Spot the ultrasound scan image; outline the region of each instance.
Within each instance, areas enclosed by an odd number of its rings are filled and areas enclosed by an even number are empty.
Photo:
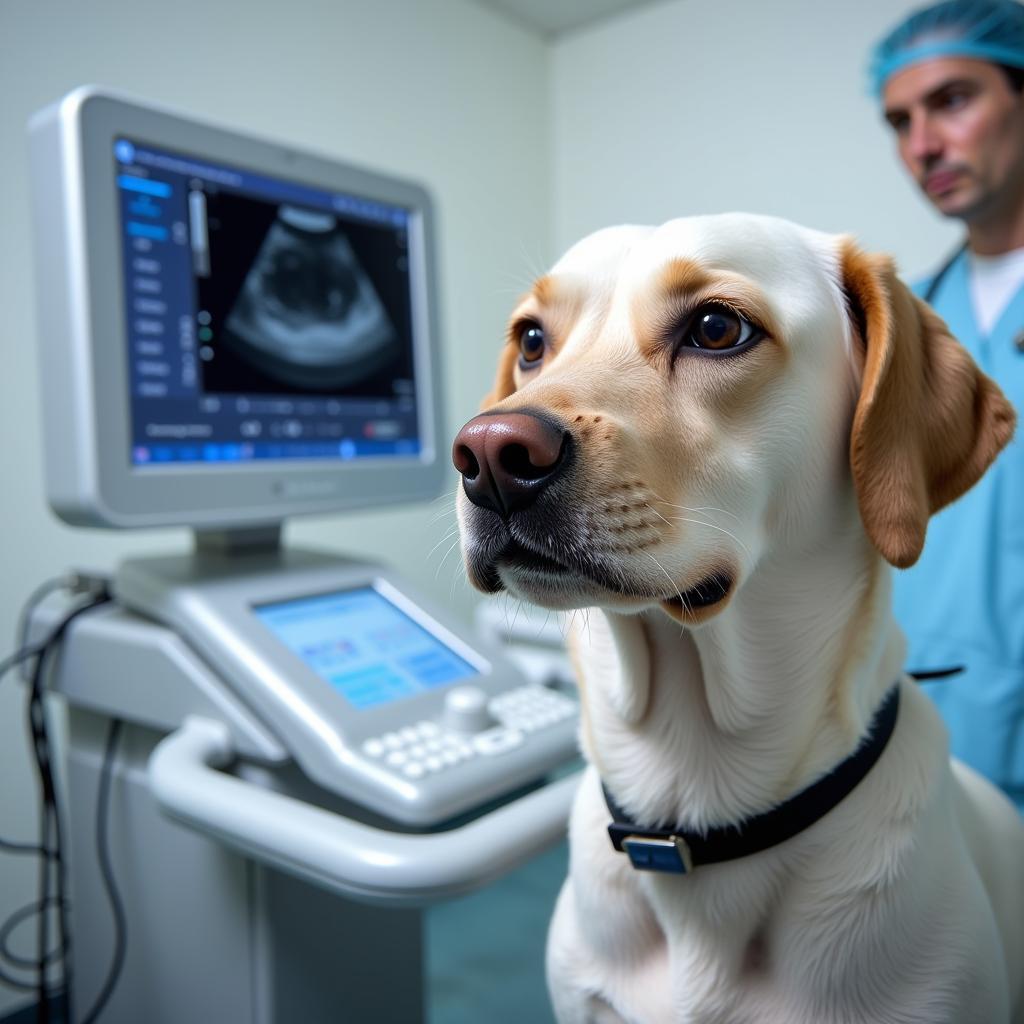
[[[335,218],[328,213],[281,205],[259,249],[226,320],[223,338],[239,357],[270,378],[293,388],[335,392],[352,386],[379,371],[397,355],[399,337],[369,277]]]

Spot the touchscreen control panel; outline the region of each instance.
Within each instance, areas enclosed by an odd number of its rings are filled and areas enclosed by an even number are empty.
[[[121,566],[116,587],[119,600],[172,626],[220,671],[222,678],[282,741],[304,772],[319,785],[392,820],[415,826],[437,825],[541,778],[571,761],[577,750],[578,705],[574,695],[526,680],[496,645],[477,637],[445,610],[412,593],[406,582],[384,567],[290,549],[239,565],[154,559],[129,560]]]
[[[306,598],[255,608],[256,616],[296,655],[358,710],[395,702],[419,693],[479,676],[479,670],[447,647],[432,632],[417,623],[371,586],[355,590]]]

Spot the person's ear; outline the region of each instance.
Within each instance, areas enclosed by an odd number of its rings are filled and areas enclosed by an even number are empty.
[[[850,462],[862,519],[871,542],[890,563],[902,569],[915,563],[923,549],[928,518],[974,485],[1013,435],[1016,413],[995,383],[981,372],[967,351],[951,336],[943,320],[900,281],[889,257],[864,254],[848,239],[841,247],[842,277],[864,366],[850,442]]]

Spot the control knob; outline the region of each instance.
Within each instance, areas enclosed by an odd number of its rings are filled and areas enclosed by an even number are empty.
[[[446,693],[443,716],[444,724],[453,731],[464,733],[473,733],[482,731],[495,724],[495,720],[488,710],[488,695],[477,686],[458,686]]]

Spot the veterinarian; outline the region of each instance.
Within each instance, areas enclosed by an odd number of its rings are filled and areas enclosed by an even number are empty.
[[[1008,0],[953,0],[916,11],[876,46],[871,65],[871,82],[894,134],[900,158],[931,204],[943,215],[964,222],[965,241],[915,290],[940,313],[985,372],[995,378],[1019,412],[1024,412],[1024,5]],[[963,664],[963,674],[924,684],[942,711],[951,733],[952,752],[992,779],[1024,810],[1024,443],[1019,434],[976,488],[932,519],[922,559],[895,579],[895,610],[909,640],[908,668],[931,671]]]

